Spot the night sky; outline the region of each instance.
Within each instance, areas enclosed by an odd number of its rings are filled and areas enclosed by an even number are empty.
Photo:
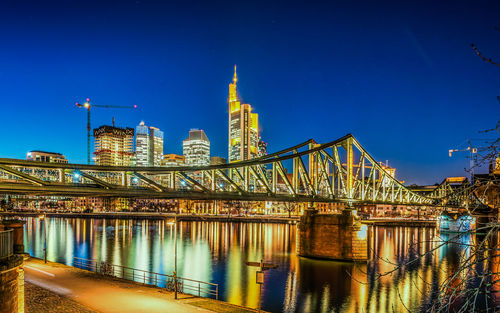
[[[479,130],[493,127],[500,118],[500,103],[495,99],[500,93],[500,67],[482,61],[469,46],[474,42],[484,54],[500,61],[500,7],[495,1],[473,1],[393,2],[367,1],[306,2],[234,1],[224,3],[211,1],[74,1],[52,2],[1,1],[0,6],[0,106],[2,110],[0,157],[25,158],[27,151],[36,149],[64,153],[72,163],[86,163],[86,112],[73,104],[88,97],[96,104],[138,105],[138,110],[94,109],[92,127],[109,124],[114,116],[118,126],[136,127],[142,119],[148,125],[158,127],[165,132],[164,153],[182,153],[182,143],[191,128],[203,128],[211,142],[212,155],[227,157],[227,94],[235,63],[238,67],[239,92],[244,102],[252,104],[260,119],[263,140],[268,141],[268,151],[273,152],[312,138],[319,142],[328,142],[351,132],[375,158],[397,168],[396,177],[410,183],[439,183],[443,177],[465,175],[463,170],[468,164],[465,152],[448,158],[448,149],[466,147],[466,139],[471,137],[476,145],[489,136],[478,134]]]

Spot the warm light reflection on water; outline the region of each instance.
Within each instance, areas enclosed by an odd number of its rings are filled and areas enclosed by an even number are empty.
[[[434,287],[456,271],[459,258],[471,253],[460,245],[449,244],[439,247],[439,236],[433,228],[389,227],[368,227],[367,234],[372,259],[367,264],[357,265],[351,263],[314,260],[297,257],[295,253],[296,235],[296,226],[287,224],[226,223],[214,222],[180,222],[178,226],[178,272],[180,276],[219,284],[222,299],[230,302],[256,308],[258,304],[259,289],[255,282],[255,268],[245,266],[244,261],[258,261],[262,259],[279,265],[278,269],[266,272],[266,279],[262,297],[263,309],[274,312],[403,312],[405,307],[414,312],[433,301],[428,297]],[[171,274],[174,269],[174,227],[164,221],[146,220],[125,220],[49,218],[44,222],[47,226],[48,260],[72,265],[73,257],[104,260],[111,263],[155,272]],[[28,218],[25,227],[25,248],[33,256],[43,257],[43,235],[44,227],[37,218]],[[436,248],[433,256],[429,255],[401,269],[397,266]],[[475,238],[468,236],[460,238],[462,242],[473,244]],[[391,273],[377,278],[379,273]]]

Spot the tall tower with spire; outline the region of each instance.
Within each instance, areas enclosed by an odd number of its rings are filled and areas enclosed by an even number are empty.
[[[235,65],[234,70],[233,81],[229,85],[229,94],[228,98],[229,110],[228,158],[229,162],[241,161],[250,159],[258,156],[259,127],[258,122],[258,114],[252,112],[252,108],[250,104],[243,104],[242,105],[237,93],[237,83],[238,79]]]

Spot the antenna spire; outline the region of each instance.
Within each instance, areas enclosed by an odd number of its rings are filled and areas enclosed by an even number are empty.
[[[237,76],[237,72],[236,71],[237,67],[238,66],[234,65],[234,70],[233,83],[236,84],[238,80]]]

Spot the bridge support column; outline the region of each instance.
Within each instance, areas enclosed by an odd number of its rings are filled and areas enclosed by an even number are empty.
[[[318,214],[316,210],[310,208],[306,210],[300,220],[297,230],[297,255],[305,257],[349,261],[357,261],[366,262],[368,258],[367,249],[367,226],[361,224],[351,210],[345,210],[340,214]]]
[[[0,230],[13,230],[13,252],[16,254],[24,254],[24,250],[23,229],[25,222],[21,220],[4,220],[0,226]]]
[[[24,312],[24,282],[23,259],[24,252],[23,237],[23,226],[25,222],[21,220],[6,220],[4,221],[0,221],[0,230],[13,230],[12,241],[8,240],[6,236],[2,236],[3,243],[6,245],[2,247],[2,252],[0,255],[0,313],[11,313]],[[12,245],[12,250],[13,254],[9,255],[7,253],[7,245]]]

